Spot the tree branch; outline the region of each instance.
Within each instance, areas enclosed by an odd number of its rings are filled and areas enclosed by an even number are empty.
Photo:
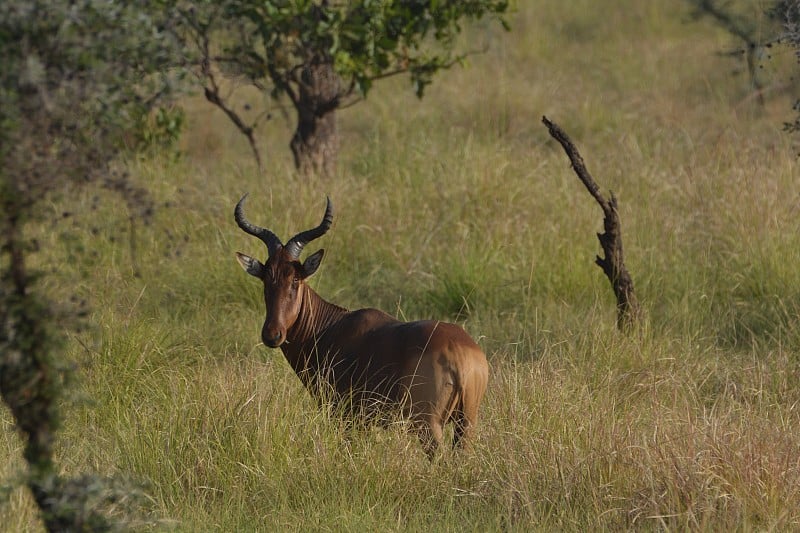
[[[760,43],[755,34],[756,30],[754,26],[747,24],[746,20],[741,17],[736,17],[719,6],[712,0],[693,0],[692,3],[696,5],[698,14],[707,14],[732,35],[744,41],[746,49],[734,51],[731,55],[737,55],[744,52],[748,73],[755,96],[761,106],[765,105],[763,93],[764,87],[758,76],[758,56],[763,50],[766,43]]]
[[[601,194],[599,187],[588,171],[581,156],[569,137],[558,125],[543,117],[542,121],[548,129],[551,136],[559,142],[570,160],[573,170],[604,212],[604,233],[597,235],[604,253],[604,257],[596,256],[595,263],[600,266],[611,283],[617,302],[617,325],[620,330],[628,331],[639,322],[641,315],[641,308],[634,292],[633,281],[624,263],[621,229],[616,197],[611,192],[609,200]]]
[[[222,110],[240,131],[247,138],[257,164],[259,171],[263,171],[263,166],[261,156],[256,142],[254,136],[254,127],[247,125],[235,111],[227,105],[225,101],[220,95],[220,89],[212,70],[207,37],[204,37],[201,49],[203,55],[203,59],[201,67],[201,74],[208,84],[204,84],[204,95],[207,100]]]

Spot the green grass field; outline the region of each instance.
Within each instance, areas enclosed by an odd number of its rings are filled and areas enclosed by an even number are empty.
[[[780,129],[792,113],[781,66],[793,61],[789,50],[776,51],[761,73],[773,91],[761,107],[736,61],[717,54],[736,43],[709,22],[691,20],[682,2],[549,0],[518,3],[510,34],[483,23],[464,35],[465,46],[490,45],[489,52],[439,76],[420,102],[404,78],[379,84],[366,102],[341,113],[342,150],[338,177],[299,179],[291,169],[290,126],[278,113],[260,137],[268,170],[258,173],[245,141],[218,111],[196,97],[185,100],[190,122],[181,142],[182,159],[160,154],[124,163],[131,174],[150,190],[157,208],[150,224],[136,223],[133,239],[126,205],[111,193],[92,191],[49,205],[52,223],[30,228],[42,244],[35,260],[47,274],[42,283],[55,300],[86,299],[90,310],[87,330],[69,335],[66,352],[77,368],[64,407],[57,460],[67,475],[93,472],[130,478],[144,485],[146,528],[182,531],[389,531],[796,530],[800,528],[800,173],[794,140]],[[480,342],[491,363],[491,376],[474,449],[428,462],[418,443],[401,429],[346,432],[339,421],[318,410],[278,351],[262,346],[259,335],[264,313],[261,286],[237,266],[234,251],[264,256],[263,244],[239,231],[232,218],[234,203],[249,191],[248,218],[285,238],[320,221],[328,194],[337,209],[333,229],[317,243],[327,254],[311,285],[325,298],[350,308],[377,307],[405,319],[436,318],[459,322]],[[607,280],[594,262],[603,216],[540,121],[545,114],[571,134],[599,185],[618,196],[627,264],[648,317],[640,333],[627,337],[615,330],[614,298]],[[0,480],[11,487],[6,505],[0,506],[0,531],[40,531],[33,503],[18,483],[22,473],[21,447],[6,410],[0,410]]]

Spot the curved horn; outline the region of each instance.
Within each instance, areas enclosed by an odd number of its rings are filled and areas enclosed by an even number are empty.
[[[278,251],[282,244],[279,238],[272,232],[268,229],[253,225],[245,217],[243,211],[243,205],[248,195],[246,192],[236,205],[234,213],[234,217],[237,224],[243,231],[258,238],[267,245],[269,256],[273,256]]]
[[[333,218],[333,208],[330,198],[326,197],[327,201],[326,210],[323,218],[320,224],[316,228],[304,231],[291,238],[284,247],[291,257],[297,260],[305,245],[325,234],[331,226]]]

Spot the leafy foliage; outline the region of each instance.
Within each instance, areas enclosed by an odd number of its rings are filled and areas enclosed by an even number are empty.
[[[185,124],[186,118],[186,111],[178,105],[162,106],[147,114],[142,114],[134,126],[131,142],[128,143],[133,150],[138,153],[145,153],[155,151],[171,150],[175,156],[180,155],[176,147]]]
[[[456,58],[453,51],[454,40],[461,30],[462,19],[479,19],[488,14],[501,15],[509,4],[506,0],[433,1],[417,0],[400,2],[365,0],[350,2],[336,2],[301,0],[284,0],[265,2],[249,0],[229,0],[225,2],[197,2],[196,10],[183,12],[198,30],[206,30],[217,20],[236,32],[221,44],[225,55],[218,57],[224,64],[233,66],[253,81],[272,82],[271,93],[275,98],[285,93],[292,98],[301,82],[299,75],[303,66],[312,61],[332,62],[345,83],[341,96],[350,95],[355,89],[365,96],[375,79],[397,72],[408,72],[420,97],[436,71],[452,63]],[[442,45],[440,51],[431,51],[426,40],[431,37]],[[203,7],[205,20],[197,18]]]
[[[5,1],[0,8],[0,218],[0,390],[26,443],[24,456],[29,465],[28,483],[49,530],[110,528],[110,523],[94,507],[103,507],[105,499],[88,495],[103,493],[93,476],[73,480],[61,478],[51,456],[58,419],[56,405],[63,382],[64,364],[57,364],[60,341],[51,324],[64,319],[37,286],[41,274],[30,270],[28,259],[38,246],[26,233],[26,223],[42,215],[44,199],[96,181],[122,193],[130,205],[144,212],[149,209],[144,192],[129,183],[125,174],[112,172],[111,165],[130,130],[171,92],[172,82],[162,71],[174,53],[173,41],[162,23],[144,14],[140,1],[87,0],[71,2],[53,0]]]
[[[198,75],[206,86],[207,98],[225,110],[243,133],[248,136],[257,123],[248,126],[236,118],[219,96],[214,78],[214,67],[232,76],[242,77],[275,99],[287,96],[298,111],[301,128],[304,115],[319,117],[364,98],[376,80],[403,73],[409,74],[417,95],[421,97],[437,72],[461,60],[465,56],[455,52],[455,41],[464,20],[476,20],[488,15],[494,16],[507,27],[502,15],[508,8],[508,0],[438,0],[329,2],[325,0],[284,0],[270,1],[240,0],[179,2],[169,9],[177,8],[183,19],[181,36],[199,52]]]

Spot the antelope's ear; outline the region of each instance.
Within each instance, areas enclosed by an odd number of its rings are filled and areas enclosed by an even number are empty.
[[[260,279],[263,277],[264,265],[257,260],[251,257],[241,253],[236,252],[236,256],[237,260],[242,267],[247,273]]]
[[[302,266],[303,270],[303,277],[307,278],[314,274],[320,265],[324,254],[324,249],[321,249],[306,258],[306,259]]]

